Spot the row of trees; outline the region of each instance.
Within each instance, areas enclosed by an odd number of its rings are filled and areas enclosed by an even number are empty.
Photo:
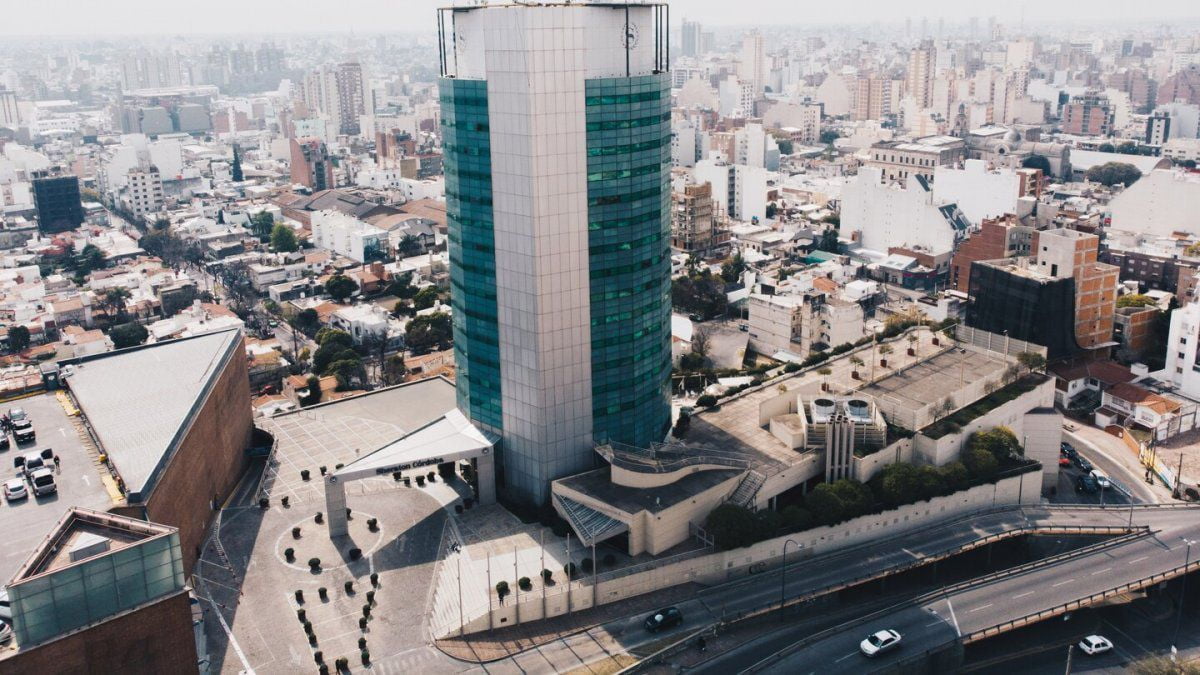
[[[712,511],[706,521],[705,528],[720,549],[726,550],[749,545],[784,533],[831,525],[862,516],[954,493],[976,484],[994,481],[1003,467],[1017,465],[1024,451],[1012,431],[1003,426],[971,434],[962,450],[961,459],[940,467],[899,463],[887,466],[866,483],[850,479],[820,484],[805,496],[801,504],[787,506],[779,513],[769,510],[755,513],[731,503],[723,504]]]

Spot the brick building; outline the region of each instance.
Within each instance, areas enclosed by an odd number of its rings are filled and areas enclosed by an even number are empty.
[[[1010,214],[1001,218],[981,220],[979,229],[959,244],[951,259],[949,277],[949,285],[954,289],[965,292],[969,292],[970,269],[972,262],[998,259],[1021,255],[1030,255],[1036,234],[1032,227],[1022,225],[1016,216]]]
[[[1120,307],[1115,310],[1113,339],[1124,357],[1132,360],[1140,357],[1145,349],[1152,345],[1154,338],[1154,327],[1160,310],[1155,307]]]

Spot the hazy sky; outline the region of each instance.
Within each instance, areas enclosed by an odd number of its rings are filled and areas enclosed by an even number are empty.
[[[452,3],[448,0],[194,0],[185,3],[168,0],[57,0],[47,5],[32,0],[0,0],[0,35],[67,34],[113,35],[117,34],[246,33],[433,30],[435,7]],[[977,14],[982,20],[992,13],[1001,21],[1015,21],[1024,5],[1026,26],[1039,19],[1058,20],[1092,17],[1105,20],[1200,19],[1200,3],[1195,0],[1161,0],[1151,3],[1134,3],[1127,0],[1055,0],[1035,2],[983,2],[979,0],[840,0],[833,2],[802,2],[798,0],[674,0],[670,2],[673,24],[684,15],[713,25],[834,23],[881,21],[900,22],[910,10],[915,26],[924,15],[931,18],[931,30],[939,16],[955,22]]]

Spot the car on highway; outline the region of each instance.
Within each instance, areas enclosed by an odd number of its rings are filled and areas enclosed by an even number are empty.
[[[12,479],[4,483],[3,487],[3,491],[5,499],[10,502],[22,499],[27,498],[28,492],[23,481],[19,479]]]
[[[1090,473],[1090,475],[1096,482],[1100,489],[1107,489],[1112,487],[1112,484],[1109,478],[1101,471],[1094,469]]]
[[[674,607],[668,607],[657,611],[645,620],[644,625],[647,631],[652,632],[656,632],[664,628],[676,626],[681,624],[683,620],[682,614],[678,608]]]
[[[1108,639],[1099,635],[1089,635],[1081,640],[1077,645],[1080,650],[1089,655],[1098,655],[1109,651],[1113,649],[1113,643]]]
[[[890,629],[886,629],[875,632],[860,642],[860,651],[868,657],[872,657],[895,648],[900,644],[902,638],[901,634],[894,630]]]
[[[1077,476],[1075,488],[1076,492],[1080,492],[1095,493],[1099,491],[1100,487],[1096,480],[1089,474],[1085,475]]]

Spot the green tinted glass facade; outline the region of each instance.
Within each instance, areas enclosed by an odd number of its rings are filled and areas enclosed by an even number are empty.
[[[586,82],[587,177],[593,419],[594,438],[599,442],[610,440],[642,446],[661,440],[669,427],[670,327],[670,161],[671,145],[669,77],[666,73],[639,77],[594,79]]]
[[[439,81],[444,156],[443,161],[449,240],[451,293],[458,407],[473,420],[498,430],[502,428],[501,383],[498,340],[490,143],[486,82],[482,80],[464,80],[444,78]]]

